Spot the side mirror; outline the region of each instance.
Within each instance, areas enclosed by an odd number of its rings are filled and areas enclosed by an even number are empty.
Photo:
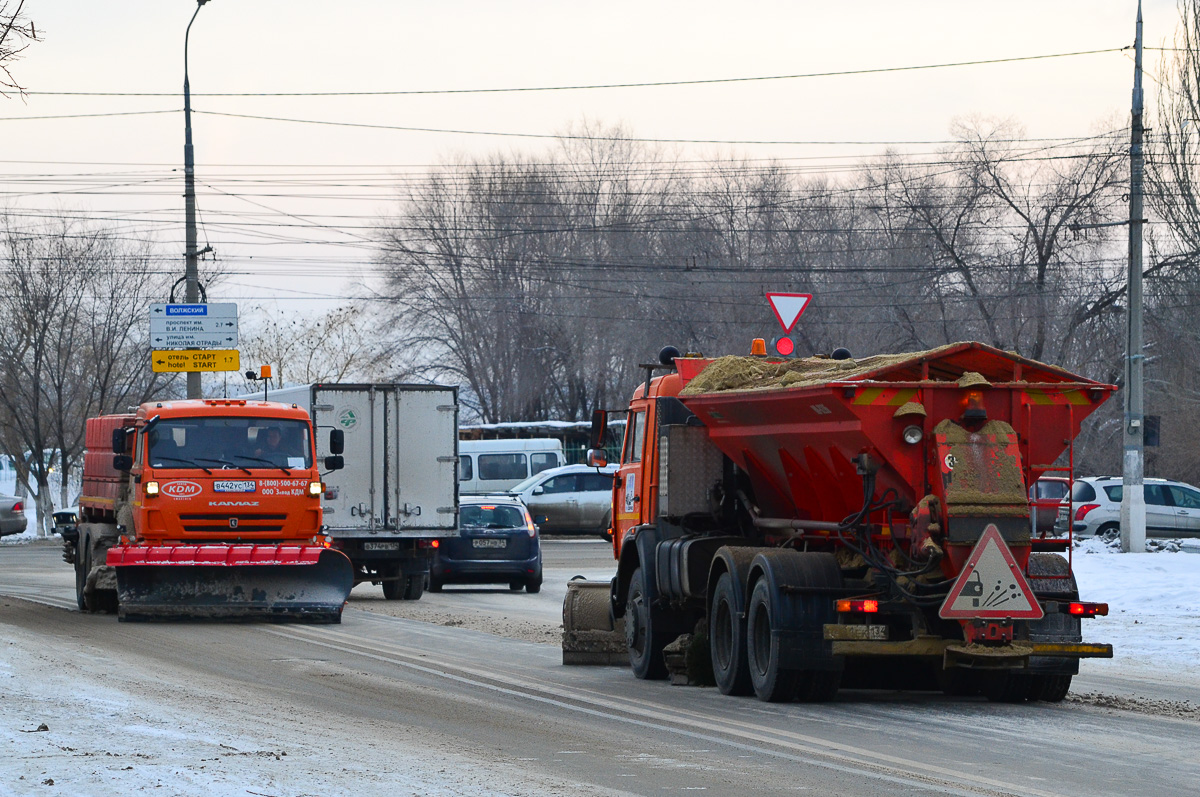
[[[334,471],[343,469],[345,467],[344,462],[344,457],[337,455],[324,457],[324,466],[327,471]]]
[[[132,456],[125,454],[118,454],[113,456],[113,468],[118,471],[127,472],[131,470],[133,466],[133,460]]]
[[[532,495],[541,495],[545,492],[543,486],[538,486],[532,489]]]
[[[126,440],[127,436],[125,428],[116,428],[112,430],[112,450],[114,454],[126,454]]]
[[[593,411],[591,424],[590,437],[590,448],[595,449],[603,448],[604,440],[607,430],[607,411],[598,409]]]
[[[334,455],[340,455],[344,453],[344,431],[340,429],[334,429],[330,431],[329,446],[330,453]]]
[[[587,457],[587,464],[592,467],[603,468],[607,466],[607,460],[606,451],[602,448],[593,448],[588,450]]]

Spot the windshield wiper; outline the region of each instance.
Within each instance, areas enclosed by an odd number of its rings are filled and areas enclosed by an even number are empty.
[[[197,458],[205,461],[216,462],[234,469],[239,469],[244,471],[249,475],[253,475],[249,469],[223,459],[204,457]]]
[[[257,457],[246,455],[238,455],[239,459],[249,460],[264,463],[272,467],[277,467],[284,471],[284,473],[290,476],[290,470],[282,465],[279,465],[269,460]]]
[[[153,460],[168,460],[183,463],[187,465],[197,467],[203,470],[207,473],[211,475],[213,471],[197,462],[190,460],[163,455],[158,455],[151,453],[150,460],[153,468]]]

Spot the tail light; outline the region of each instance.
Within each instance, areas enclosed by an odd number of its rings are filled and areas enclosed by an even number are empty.
[[[1086,515],[1095,509],[1099,508],[1100,505],[1096,504],[1082,504],[1077,509],[1075,517],[1075,521],[1083,521]]]
[[[859,600],[849,600],[845,599],[836,601],[836,610],[840,613],[877,613],[879,610],[878,600],[871,599]]]
[[[528,510],[525,513],[526,529],[530,538],[535,537],[537,532],[536,527]]]
[[[1109,609],[1108,604],[1103,603],[1073,602],[1068,605],[1068,613],[1075,616],[1086,617],[1103,616],[1107,616]]]
[[[23,503],[19,501],[13,505],[12,510],[15,513],[23,511]]]

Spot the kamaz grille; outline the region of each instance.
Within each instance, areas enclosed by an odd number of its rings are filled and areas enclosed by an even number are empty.
[[[181,514],[180,518],[185,532],[228,532],[233,529],[239,532],[277,532],[283,530],[283,523],[287,518],[287,514],[259,513],[195,513],[193,514]],[[230,520],[237,520],[236,526],[231,526]]]

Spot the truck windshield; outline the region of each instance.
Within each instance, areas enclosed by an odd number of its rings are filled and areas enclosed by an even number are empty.
[[[189,467],[253,469],[312,468],[312,449],[309,425],[303,421],[268,418],[228,417],[199,417],[195,418],[164,418],[150,431],[148,463],[155,467]]]

